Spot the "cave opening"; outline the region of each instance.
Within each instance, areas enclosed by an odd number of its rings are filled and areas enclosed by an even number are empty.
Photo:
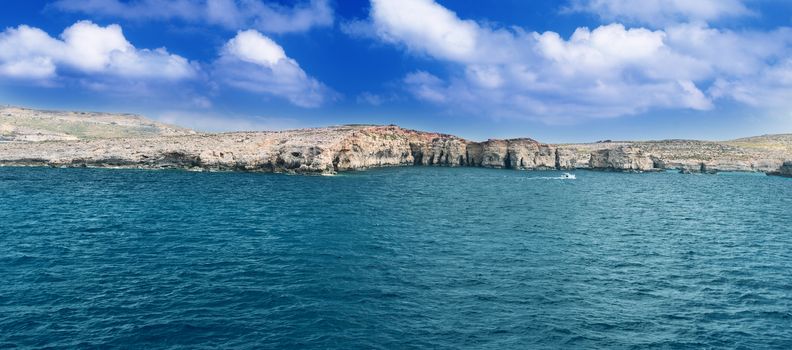
[[[423,153],[420,151],[418,151],[413,154],[414,159],[414,165],[422,165],[423,163]]]

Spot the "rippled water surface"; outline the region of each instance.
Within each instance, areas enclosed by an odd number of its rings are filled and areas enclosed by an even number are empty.
[[[577,172],[577,180],[545,179],[561,173],[474,169],[424,168],[383,169],[332,177],[315,177],[260,174],[78,169],[0,168],[0,347],[335,348],[487,348],[491,349],[558,348],[792,348],[792,179],[745,174],[722,175],[636,174]]]

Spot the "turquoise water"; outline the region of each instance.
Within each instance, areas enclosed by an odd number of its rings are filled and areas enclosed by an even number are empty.
[[[561,173],[419,167],[375,170],[333,177],[319,177],[237,173],[29,168],[0,168],[0,347],[273,348],[432,348],[436,349],[615,348],[792,348],[792,179],[746,174],[720,175],[640,174],[577,172],[577,180],[546,179]]]

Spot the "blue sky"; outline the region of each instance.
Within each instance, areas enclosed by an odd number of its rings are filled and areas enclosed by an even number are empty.
[[[265,130],[353,123],[397,124],[405,127],[451,133],[472,139],[530,137],[549,142],[674,138],[726,139],[757,134],[792,132],[792,2],[777,0],[549,0],[545,1],[411,0],[129,0],[3,1],[0,18],[0,103],[40,108],[131,112],[202,130]]]

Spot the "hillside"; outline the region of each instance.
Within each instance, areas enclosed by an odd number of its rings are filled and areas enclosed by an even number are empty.
[[[153,121],[138,115],[89,112],[47,111],[15,107],[0,107],[0,141],[66,141],[115,138],[143,138],[165,136],[186,135],[194,133],[190,130]]]

